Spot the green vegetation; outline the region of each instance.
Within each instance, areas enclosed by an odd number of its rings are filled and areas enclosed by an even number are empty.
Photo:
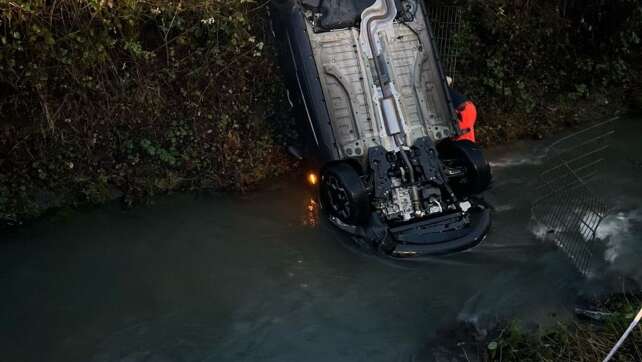
[[[278,134],[265,118],[280,111],[285,98],[266,24],[267,1],[243,0],[165,1],[65,0],[0,0],[0,221],[11,224],[53,207],[102,202],[120,195],[127,204],[162,192],[208,188],[246,189],[265,178],[292,168],[292,163],[284,154]],[[457,85],[478,103],[481,113],[479,136],[487,145],[525,137],[542,137],[561,127],[577,124],[579,110],[591,114],[611,113],[629,99],[640,107],[640,49],[641,9],[637,0],[617,0],[614,8],[588,0],[585,13],[561,14],[558,1],[465,0],[464,31],[457,36],[462,45]],[[609,22],[595,14],[610,14]]]
[[[627,295],[619,294],[602,301],[598,305],[594,305],[594,309],[599,310],[602,317],[600,321],[583,319],[565,323],[559,323],[553,327],[543,328],[533,331],[526,330],[514,322],[505,324],[486,336],[469,345],[474,351],[467,352],[469,356],[477,356],[480,361],[534,361],[598,361],[603,360],[621,336],[642,305],[642,295]],[[642,361],[642,327],[638,326],[631,334],[619,350],[613,361]]]
[[[594,0],[569,1],[557,0],[530,1],[494,0],[451,1],[443,0],[439,2],[448,5],[458,4],[464,9],[462,30],[455,39],[459,52],[456,85],[474,99],[480,108],[480,138],[486,143],[508,142],[520,138],[542,138],[563,127],[573,126],[585,120],[594,120],[602,116],[611,117],[615,111],[625,109],[630,105],[640,107],[642,92],[642,6],[638,0],[617,0],[606,2]]]
[[[101,202],[123,194],[126,203],[169,190],[210,188],[245,189],[266,177],[283,172],[290,167],[265,120],[284,97],[279,72],[275,65],[265,29],[265,4],[249,0],[175,1],[114,1],[108,0],[76,1],[0,1],[0,219],[11,223],[54,206]]]

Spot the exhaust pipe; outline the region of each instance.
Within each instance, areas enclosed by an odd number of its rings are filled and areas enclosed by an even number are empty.
[[[394,87],[385,57],[382,44],[378,36],[379,32],[391,27],[396,16],[397,10],[394,0],[377,0],[373,5],[365,9],[362,14],[362,21],[360,38],[366,55],[371,61],[375,69],[379,84],[382,93],[382,97],[379,102],[386,130],[389,136],[393,136],[402,132],[402,126],[400,122],[400,113],[393,91]]]
[[[398,102],[395,98],[394,86],[389,68],[385,58],[384,50],[379,37],[380,32],[391,28],[397,13],[396,5],[394,0],[377,0],[374,4],[363,11],[360,39],[365,53],[374,66],[382,96],[379,100],[382,115],[387,134],[392,137],[399,150],[401,157],[408,175],[408,179],[411,185],[411,196],[413,208],[417,214],[423,213],[419,191],[416,185],[416,177],[414,168],[405,150],[406,144],[403,129],[401,113]]]

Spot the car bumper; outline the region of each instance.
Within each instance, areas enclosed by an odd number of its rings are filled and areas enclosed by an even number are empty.
[[[385,248],[390,256],[399,259],[413,259],[427,256],[444,255],[463,251],[475,247],[484,240],[490,230],[491,222],[491,210],[485,207],[476,207],[465,213],[457,213],[395,227],[389,227],[379,223],[371,224],[365,227],[358,227],[347,225],[331,217],[330,220],[335,226],[344,231],[365,240],[370,244],[377,245],[385,238],[388,245],[393,244],[393,248]]]
[[[408,258],[421,256],[442,255],[463,251],[478,245],[485,238],[489,231],[491,223],[491,213],[489,209],[473,209],[467,216],[457,215],[446,216],[436,220],[430,220],[396,228],[389,229],[393,238],[397,243],[396,247],[392,250],[391,255],[398,258]],[[461,222],[461,217],[467,217],[468,221],[465,226],[453,229],[449,226]]]

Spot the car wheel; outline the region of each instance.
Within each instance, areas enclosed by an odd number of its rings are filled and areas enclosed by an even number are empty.
[[[440,157],[454,161],[456,164],[464,167],[466,171],[465,176],[452,186],[457,191],[468,194],[478,194],[486,190],[491,184],[492,178],[490,166],[484,156],[481,148],[476,144],[468,140],[462,140],[458,141],[446,142],[439,146]]]
[[[361,225],[367,222],[369,215],[369,198],[364,186],[359,175],[353,167],[345,163],[336,163],[328,166],[322,173],[320,188],[320,196],[323,207],[327,210],[330,215],[335,217],[347,224],[354,225]]]

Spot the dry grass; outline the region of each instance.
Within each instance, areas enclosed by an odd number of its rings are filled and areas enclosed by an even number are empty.
[[[481,343],[480,359],[484,361],[544,361],[548,362],[563,361],[593,362],[603,360],[624,332],[642,305],[642,295],[616,295],[594,307],[613,313],[611,317],[601,322],[579,320],[567,323],[560,323],[553,327],[531,332],[522,330],[515,324],[509,324],[499,329]],[[642,361],[642,326],[638,326],[619,350],[614,361]],[[489,345],[496,348],[488,348]]]

